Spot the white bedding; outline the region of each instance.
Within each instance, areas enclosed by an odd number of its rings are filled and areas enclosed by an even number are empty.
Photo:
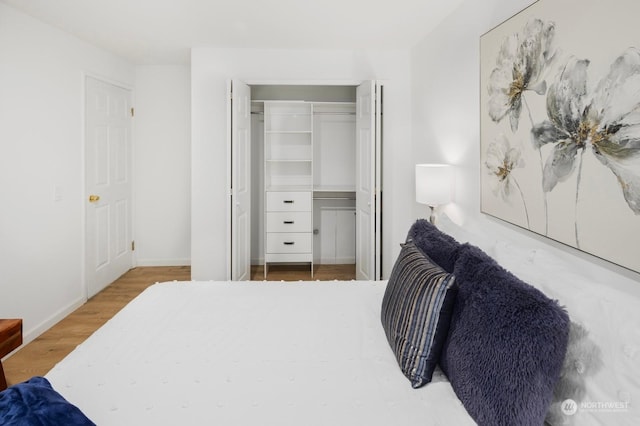
[[[475,425],[441,372],[437,369],[432,382],[421,389],[412,389],[409,381],[402,375],[380,324],[380,308],[386,282],[177,282],[156,284],[145,291],[47,374],[54,388],[99,425],[347,425]]]

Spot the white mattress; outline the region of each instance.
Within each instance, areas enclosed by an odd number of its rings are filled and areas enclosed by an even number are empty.
[[[235,282],[158,283],[146,290],[49,372],[46,376],[60,393],[99,425],[340,425],[475,425],[439,369],[431,383],[416,391],[401,373],[380,324],[380,307],[386,282]]]

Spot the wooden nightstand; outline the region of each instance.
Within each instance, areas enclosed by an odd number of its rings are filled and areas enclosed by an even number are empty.
[[[0,358],[1,358],[8,354],[22,344],[22,319],[0,319]],[[1,361],[0,362],[0,391],[1,391],[7,388],[7,383]]]

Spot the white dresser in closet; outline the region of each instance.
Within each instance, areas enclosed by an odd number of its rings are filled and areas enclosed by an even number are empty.
[[[264,103],[264,177],[265,199],[265,258],[264,274],[266,278],[269,263],[309,263],[313,276],[313,114],[313,105],[305,102],[279,101],[269,101]]]

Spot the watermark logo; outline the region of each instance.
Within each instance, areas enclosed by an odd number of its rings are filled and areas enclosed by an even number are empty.
[[[578,409],[578,405],[574,400],[570,399],[565,399],[561,404],[561,409],[562,413],[568,416],[572,416],[576,413]]]
[[[577,402],[571,399],[567,399],[562,402],[560,407],[563,414],[569,416],[575,415],[579,410],[582,412],[623,412],[628,411],[629,405],[629,401],[583,401],[578,404]]]
[[[628,411],[629,401],[585,401],[580,403],[580,411],[601,412],[623,412]]]

